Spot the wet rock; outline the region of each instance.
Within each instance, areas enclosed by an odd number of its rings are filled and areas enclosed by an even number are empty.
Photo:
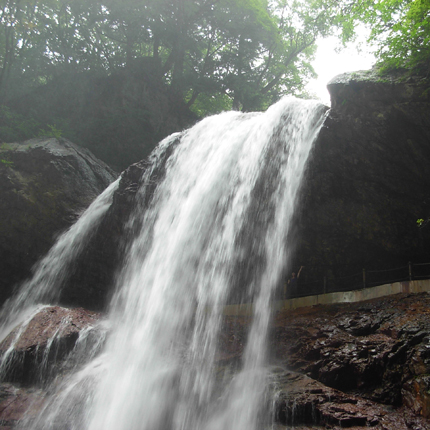
[[[242,316],[226,316],[224,319],[219,341],[219,346],[216,361],[219,365],[225,363],[229,363],[240,360],[246,341],[247,331],[251,320],[250,317]]]
[[[95,325],[100,317],[100,314],[82,309],[70,309],[47,306],[38,311],[27,323],[23,323],[14,329],[0,344],[1,366],[2,381],[17,382],[24,384],[46,384],[62,370],[63,359],[72,351],[82,331]]]
[[[63,139],[35,139],[19,143],[1,144],[0,151],[0,210],[3,216],[0,225],[0,271],[2,275],[0,281],[0,304],[10,295],[13,285],[28,277],[32,266],[52,245],[59,232],[68,228],[89,205],[117,176],[109,167],[92,155],[89,151]]]
[[[328,84],[332,107],[312,151],[300,196],[300,207],[296,215],[293,235],[296,239],[297,247],[294,253],[293,267],[306,266],[301,274],[302,294],[321,292],[325,277],[327,291],[346,290],[363,287],[362,269],[367,268],[366,282],[370,285],[374,283],[408,279],[408,261],[423,263],[430,261],[430,224],[417,227],[417,220],[430,218],[430,201],[428,197],[430,178],[427,172],[430,159],[430,95],[426,78],[418,76],[412,77],[393,75],[379,76],[376,71],[350,73],[337,77]],[[376,270],[402,268],[404,269],[378,274]]]
[[[91,237],[84,250],[75,261],[73,271],[69,276],[60,293],[59,303],[64,306],[71,307],[81,307],[103,312],[110,301],[113,291],[118,268],[122,266],[126,252],[126,248],[132,237],[135,237],[142,225],[142,217],[133,217],[134,212],[142,213],[151,200],[155,189],[165,172],[165,163],[158,163],[157,168],[153,168],[147,159],[129,166],[121,175],[119,186],[113,196],[112,204],[103,218],[97,230]],[[172,144],[160,157],[164,161],[168,159],[176,145]],[[141,185],[148,168],[149,179],[147,185],[141,189]]]
[[[371,401],[377,404],[408,410],[411,417],[429,418],[430,404],[429,386],[430,362],[430,296],[425,293],[414,295],[404,294],[368,301],[366,311],[358,304],[342,304],[300,309],[290,312],[281,312],[277,315],[272,333],[271,343],[275,357],[287,367],[311,378],[328,387],[359,398]],[[367,332],[353,329],[361,324],[373,329]],[[345,422],[333,423],[340,426],[353,425],[348,417]],[[430,422],[424,421],[418,428],[430,428]],[[398,426],[393,428],[409,428],[404,423],[405,427]],[[322,409],[318,408],[319,417]],[[365,425],[372,425],[369,420]]]
[[[275,420],[284,425],[295,425],[336,426],[343,427],[375,427],[387,413],[384,408],[373,402],[329,388],[311,378],[292,372],[285,372],[280,378],[277,397],[275,403]]]
[[[33,389],[27,389],[3,382],[0,386],[0,429],[3,430],[15,428],[18,422],[25,415],[28,417],[36,416],[41,409],[44,401],[43,394],[41,391]]]
[[[279,376],[276,388],[277,392],[274,409],[275,422],[285,428],[304,429],[337,429],[344,428],[359,429],[372,428],[382,430],[430,429],[430,421],[416,415],[410,410],[404,407],[393,409],[361,397],[336,390],[328,387],[304,375],[289,371],[282,371]]]

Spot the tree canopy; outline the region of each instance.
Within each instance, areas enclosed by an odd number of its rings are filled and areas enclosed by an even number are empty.
[[[351,18],[352,22],[363,22],[371,27],[371,32],[369,40],[377,49],[376,54],[380,64],[386,69],[401,68],[424,68],[430,71],[430,0],[364,0],[355,4],[352,9]]]
[[[301,96],[308,80],[316,74],[311,66],[317,39],[336,33],[343,42],[353,39],[356,23],[362,22],[372,26],[371,41],[379,47],[379,58],[389,67],[429,65],[430,0],[114,0],[0,0],[0,139],[20,139],[51,130],[73,139],[80,139],[92,149],[113,139],[128,139],[128,134],[145,132],[151,144],[172,130],[162,123],[171,120],[157,115],[154,88],[162,89],[169,99],[159,103],[159,110],[174,106],[183,118],[176,125],[186,124],[188,116],[182,111],[190,111],[197,117],[233,108],[245,111],[263,110],[285,94]],[[49,88],[57,99],[63,97],[63,104],[39,96]],[[127,74],[140,83],[120,83],[114,76]],[[98,77],[108,79],[106,85],[112,85],[112,95],[94,80]],[[69,83],[69,92],[64,97],[59,82]],[[94,138],[98,126],[111,131]],[[19,133],[12,133],[10,124],[19,124]],[[111,110],[106,104],[109,97],[117,104]],[[80,76],[94,76],[93,81],[85,83]],[[96,114],[90,113],[87,107],[96,105]],[[132,135],[133,145],[138,145],[139,137]],[[70,117],[79,111],[81,115],[72,121]],[[111,159],[119,149],[111,149]],[[67,103],[71,105],[68,110],[63,107]]]
[[[315,47],[316,37],[330,34],[340,23],[341,9],[336,1],[258,0],[122,0],[15,0],[1,0],[0,16],[2,27],[0,38],[0,57],[2,64],[0,79],[0,94],[4,97],[29,85],[46,81],[61,73],[91,70],[100,73],[113,73],[120,68],[131,67],[144,58],[148,66],[150,58],[153,72],[186,101],[188,106],[197,105],[201,109],[217,110],[229,107],[247,110],[262,109],[285,93],[300,94],[306,82],[314,73],[310,63]]]
[[[315,74],[310,64],[314,52],[316,38],[337,32],[346,40],[352,37],[355,24],[360,21],[372,26],[371,41],[377,45],[379,58],[390,66],[411,65],[430,59],[430,0],[363,0],[355,2],[342,0],[121,0],[0,0],[0,96],[4,99],[24,91],[30,86],[39,85],[61,74],[88,71],[110,75],[121,68],[134,67],[144,58],[146,67],[151,66],[152,72],[200,114],[203,110],[214,111],[230,107],[246,110],[261,110],[284,93],[300,95],[309,78]]]

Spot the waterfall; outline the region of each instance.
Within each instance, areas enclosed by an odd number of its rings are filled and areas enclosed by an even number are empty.
[[[266,339],[271,316],[270,304],[280,283],[289,255],[287,237],[302,176],[311,146],[323,122],[325,107],[315,102],[285,98],[263,113],[226,112],[203,120],[192,128],[162,142],[155,154],[161,155],[171,148],[170,157],[154,156],[152,166],[146,171],[137,195],[140,200],[129,222],[140,227],[128,247],[108,316],[110,330],[103,351],[77,369],[60,384],[40,415],[32,425],[32,429],[145,430],[252,430],[263,427],[268,422],[262,406],[267,384]],[[217,356],[224,306],[231,301],[253,302],[253,317],[241,363],[230,378],[220,378],[217,372]],[[161,160],[165,163],[163,177],[150,194],[150,181]]]

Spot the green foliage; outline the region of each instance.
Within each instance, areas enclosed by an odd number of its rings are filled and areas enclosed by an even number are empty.
[[[231,99],[230,105],[237,109],[250,110],[262,109],[284,94],[300,94],[306,82],[314,73],[310,65],[316,38],[329,34],[337,27],[347,27],[337,1],[257,0],[127,0],[120,2],[113,0],[49,0],[44,2],[0,0],[0,60],[4,65],[0,75],[0,95],[4,100],[13,95],[22,94],[64,73],[78,73],[90,70],[102,74],[111,74],[124,68],[132,69],[140,59],[152,59],[154,74],[191,106],[198,100],[205,100],[206,113],[218,111],[220,100],[226,96]],[[201,112],[201,107],[193,110]]]
[[[13,110],[9,107],[5,105],[0,105],[0,140],[4,142],[17,142],[36,137],[50,137],[59,138],[63,136],[63,131],[55,124],[46,124],[46,128],[42,128],[44,124],[34,118],[35,114],[24,115]]]
[[[106,160],[122,160],[120,164],[135,161],[174,127],[186,124],[183,119],[172,125],[171,117],[153,113],[154,88],[170,100],[159,104],[176,110],[179,118],[193,118],[190,112],[202,116],[233,108],[245,111],[264,110],[283,95],[305,96],[305,84],[316,75],[311,65],[318,38],[336,33],[343,43],[353,38],[357,23],[364,22],[372,27],[371,41],[379,47],[379,57],[386,67],[428,67],[430,55],[430,0],[169,0],[48,0],[41,2],[30,0],[0,0],[0,138],[4,141],[19,141],[37,136],[65,137],[85,144]],[[132,78],[141,83],[128,94],[127,86],[113,95],[100,92],[105,90],[102,80],[117,79],[123,83]],[[70,76],[74,77],[75,95],[62,90]],[[85,89],[78,79],[89,74],[98,77]],[[42,94],[56,85],[57,92],[50,90],[53,99],[49,100]],[[118,107],[112,108],[108,103],[116,103]],[[98,110],[90,112],[90,105]]]
[[[210,94],[204,93],[200,93],[194,102],[191,107],[191,111],[199,117],[203,117],[209,112],[213,114],[218,113],[225,111],[231,110],[232,106],[232,99],[225,94],[219,93]]]
[[[0,162],[3,164],[7,166],[12,167],[14,163],[11,161],[7,159],[2,158],[1,157]]]
[[[367,0],[356,3],[353,9],[352,21],[367,23],[371,28],[370,42],[378,49],[376,53],[383,70],[402,68],[424,68],[428,71],[430,67],[430,0],[384,0],[374,1]]]
[[[17,113],[7,106],[3,105],[0,105],[0,140],[4,142],[15,142],[25,140],[37,136],[41,125],[38,121],[31,117],[27,117],[21,114]]]
[[[7,154],[2,154],[2,156],[0,158],[0,163],[1,163],[6,166],[11,167],[12,167],[14,163],[10,159],[10,158],[9,154],[5,153]],[[3,152],[7,152],[11,150],[11,147],[6,143],[2,143],[0,146],[0,153]]]
[[[40,129],[38,133],[38,137],[51,137],[59,139],[62,135],[63,134],[62,130],[58,129],[56,126],[56,125],[47,124],[48,130],[44,129]]]

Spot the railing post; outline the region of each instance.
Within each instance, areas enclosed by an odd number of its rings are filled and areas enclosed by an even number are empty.
[[[366,288],[366,272],[364,267],[362,272],[363,274],[363,288]]]
[[[412,264],[409,260],[408,264],[409,272],[409,281],[412,281],[413,277],[412,270]]]

